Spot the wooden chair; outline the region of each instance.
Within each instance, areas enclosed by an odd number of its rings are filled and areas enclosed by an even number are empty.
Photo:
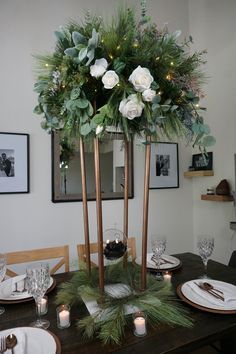
[[[130,237],[127,239],[128,257],[129,258],[131,258],[133,262],[134,261],[136,257],[136,248],[135,237]],[[81,263],[86,262],[85,245],[86,244],[79,244],[78,246],[77,244],[77,248],[79,263]],[[96,243],[90,243],[90,254],[97,254],[98,252],[98,244]],[[99,265],[91,261],[91,265],[92,267],[96,267]]]
[[[69,247],[67,244],[66,246],[52,247],[53,248],[36,249],[23,251],[11,252],[6,254],[7,258],[7,266],[6,275],[13,277],[19,275],[12,270],[8,268],[9,265],[13,265],[38,261],[47,260],[60,259],[50,270],[50,274],[53,274],[63,266],[64,266],[66,272],[70,271],[69,270]]]

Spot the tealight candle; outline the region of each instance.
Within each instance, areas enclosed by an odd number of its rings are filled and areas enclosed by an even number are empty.
[[[38,311],[40,315],[45,315],[47,313],[48,309],[48,300],[47,296],[45,296],[37,303],[38,309]]]
[[[138,312],[134,314],[134,325],[135,329],[134,334],[139,337],[145,336],[147,334],[146,327],[146,320],[145,316],[143,312]]]
[[[163,276],[164,277],[164,281],[167,283],[171,283],[172,276],[170,272],[165,272]]]
[[[70,325],[70,306],[68,305],[62,305],[58,307],[57,308],[57,322],[58,328],[62,329],[64,328],[68,328]]]

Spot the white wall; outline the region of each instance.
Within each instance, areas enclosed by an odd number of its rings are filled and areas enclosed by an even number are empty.
[[[32,54],[53,51],[55,40],[53,33],[70,18],[77,19],[84,16],[84,9],[89,9],[96,14],[112,13],[118,2],[114,0],[95,1],[91,0],[20,0],[0,1],[0,41],[1,45],[0,68],[1,77],[0,94],[0,132],[17,132],[30,134],[30,194],[0,195],[1,235],[0,251],[4,252],[66,244],[70,244],[71,254],[71,260],[76,259],[76,243],[83,243],[83,229],[82,202],[52,204],[51,199],[51,144],[50,137],[40,127],[40,118],[32,113],[37,101],[36,95],[33,91],[34,78],[33,73],[33,61]],[[172,253],[193,250],[193,242],[192,184],[183,179],[183,172],[189,164],[191,153],[190,149],[186,149],[181,145],[179,150],[180,168],[180,189],[150,190],[150,205],[149,228],[150,233],[165,233],[168,238],[168,252]],[[148,12],[160,27],[168,21],[170,30],[181,29],[184,34],[188,34],[188,0],[149,0],[148,5]],[[130,201],[130,212],[129,233],[137,238],[138,254],[141,247],[144,150],[141,146],[136,146],[134,154],[134,186],[135,198]],[[122,201],[105,201],[103,205],[103,213],[104,229],[115,226],[122,228]],[[89,202],[89,207],[91,239],[96,240],[96,210],[94,202]],[[140,1],[128,1],[138,7]]]
[[[208,62],[206,68],[209,78],[208,83],[205,88],[207,95],[204,103],[207,108],[206,116],[211,128],[213,134],[217,141],[215,146],[209,151],[213,151],[214,176],[195,179],[193,183],[194,188],[193,199],[194,231],[195,240],[198,235],[203,233],[212,234],[215,238],[215,250],[213,256],[214,259],[227,263],[232,250],[236,248],[236,235],[229,227],[230,221],[235,221],[235,208],[232,202],[226,203],[203,201],[200,200],[200,193],[206,193],[207,186],[217,186],[222,179],[227,179],[233,188],[235,188],[234,166],[233,156],[236,151],[236,141],[235,136],[236,130],[235,107],[236,79],[235,69],[236,47],[236,24],[235,20],[236,12],[236,1],[234,0],[198,0],[199,1],[190,0],[189,13],[190,32],[195,40],[195,47],[198,49],[206,48],[208,52],[207,57]]]

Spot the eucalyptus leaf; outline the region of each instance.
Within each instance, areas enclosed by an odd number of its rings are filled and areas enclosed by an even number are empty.
[[[171,101],[170,97],[169,99],[165,100],[164,105],[170,105]]]
[[[57,117],[53,117],[51,123],[52,121],[53,126],[55,124],[58,124],[58,118]]]
[[[38,81],[38,82],[34,84],[34,91],[38,93],[40,93],[44,91],[47,87],[48,85],[48,81],[46,80],[42,80]]]
[[[43,112],[41,105],[37,105],[34,109],[33,112],[34,113],[38,114],[42,114]]]
[[[92,36],[89,40],[88,42],[88,46],[89,50],[91,48],[96,48],[98,43],[98,37],[99,39],[98,32],[93,28],[92,32]]]
[[[48,126],[47,121],[45,120],[40,123],[40,124],[42,128],[42,129],[46,130]]]
[[[152,104],[152,110],[153,112],[160,108],[160,105],[158,104]]]
[[[152,101],[153,104],[158,104],[161,100],[161,96],[160,95],[156,95],[156,97],[155,95]]]
[[[81,135],[85,136],[89,134],[91,132],[91,128],[89,123],[85,123],[87,124],[83,124],[80,129],[80,131]]]
[[[159,86],[157,82],[155,81],[153,81],[151,85],[151,89],[156,90],[160,87]]]
[[[170,106],[165,104],[163,105],[161,105],[161,109],[165,112],[167,112],[170,108]]]
[[[215,144],[216,140],[213,136],[207,135],[209,136],[205,136],[201,141],[199,144],[200,145],[201,145],[205,147],[213,146]]]
[[[201,134],[198,134],[193,144],[193,146],[197,145],[200,140],[201,140],[204,135],[204,133],[199,133]]]
[[[94,119],[93,118],[90,122],[90,126],[92,130],[96,130],[97,125]]]
[[[202,133],[203,132],[202,129],[202,124],[196,122],[194,123],[193,123],[191,128],[193,132],[193,133],[198,134]]]
[[[87,56],[89,60],[86,62],[86,66],[88,66],[94,58],[95,51],[93,50],[95,49],[91,49],[87,52]]]
[[[65,39],[65,36],[63,32],[58,31],[54,31],[54,33],[56,37],[58,40],[62,40]]]
[[[89,118],[89,117],[85,111],[85,110],[81,111],[80,112],[80,121],[83,123],[87,122]]]
[[[86,99],[79,98],[74,102],[76,102],[76,106],[79,108],[84,109],[87,107],[88,107],[89,103],[90,102]]]
[[[75,45],[75,46],[79,44],[86,44],[86,37],[80,33],[76,31],[72,32],[72,39]]]
[[[73,100],[77,99],[80,95],[81,90],[79,89],[81,88],[78,87],[74,88],[71,92],[70,96],[71,100]]]
[[[81,63],[86,57],[87,55],[87,48],[82,48],[79,52],[78,58]]]
[[[203,124],[205,125],[202,125],[202,129],[203,133],[207,134],[206,135],[210,133],[210,128],[207,124]]]
[[[74,48],[67,48],[64,52],[66,55],[72,58],[73,58],[77,57],[78,53],[78,51]]]
[[[178,105],[175,105],[171,106],[171,112],[172,112],[178,109]]]
[[[94,112],[94,110],[92,104],[90,102],[88,103],[87,114],[90,116],[92,116]]]

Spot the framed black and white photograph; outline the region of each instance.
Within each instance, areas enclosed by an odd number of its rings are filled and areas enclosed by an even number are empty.
[[[179,177],[178,154],[178,143],[165,143],[159,142],[161,143],[151,143],[151,150],[150,173],[150,183],[149,188],[152,189],[177,188],[179,188]]]
[[[29,134],[12,133],[0,132],[0,194],[17,193],[29,193]]]
[[[212,170],[213,168],[213,154],[212,152],[208,152],[204,154],[202,153],[198,154],[194,154],[192,157],[192,165],[193,169],[197,171],[200,170]]]

